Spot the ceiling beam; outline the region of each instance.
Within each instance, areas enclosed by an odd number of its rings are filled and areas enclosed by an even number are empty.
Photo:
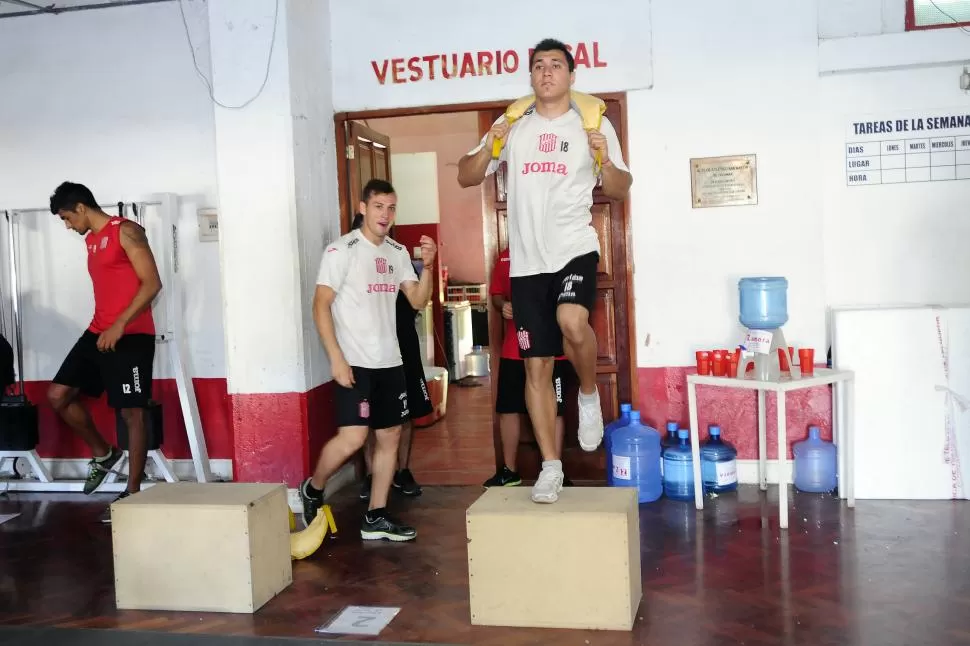
[[[26,13],[56,13],[56,11],[52,5],[48,7],[40,6],[24,0],[0,0],[0,1],[19,6],[29,8],[35,10],[31,12]],[[25,12],[17,12],[21,14]]]
[[[103,9],[169,2],[176,0],[123,0],[115,2],[103,2],[88,4],[63,7],[52,5],[45,7],[33,4],[24,0],[0,0],[0,3],[5,2],[22,6],[35,7],[32,11],[0,13],[0,19],[39,15],[40,14],[57,14],[99,9]]]

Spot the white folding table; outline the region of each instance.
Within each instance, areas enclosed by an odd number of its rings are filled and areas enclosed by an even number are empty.
[[[766,392],[775,392],[777,396],[778,457],[779,465],[779,520],[781,528],[788,529],[788,493],[784,467],[787,459],[786,409],[785,396],[787,392],[819,386],[833,384],[837,392],[833,404],[833,440],[837,445],[837,456],[840,472],[846,476],[839,484],[840,498],[847,498],[849,507],[855,507],[855,499],[852,467],[854,450],[851,413],[854,375],[853,371],[816,368],[813,375],[801,377],[796,367],[791,376],[786,374],[778,381],[761,381],[749,377],[741,378],[691,374],[687,376],[689,413],[694,479],[695,503],[698,510],[703,509],[703,487],[701,471],[696,390],[697,385],[753,390],[757,391],[758,399],[759,484],[762,491],[767,490]],[[840,413],[843,408],[845,412],[844,419]]]

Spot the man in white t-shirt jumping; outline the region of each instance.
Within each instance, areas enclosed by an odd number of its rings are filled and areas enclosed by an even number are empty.
[[[477,185],[497,170],[500,162],[507,161],[508,229],[512,304],[520,351],[526,363],[526,402],[543,459],[542,469],[531,493],[534,502],[551,503],[556,501],[563,482],[561,457],[555,443],[556,399],[552,384],[554,358],[565,351],[580,380],[578,440],[584,451],[595,451],[603,437],[603,419],[596,382],[597,341],[588,319],[595,303],[600,244],[592,223],[592,193],[598,181],[605,196],[619,200],[626,198],[632,178],[623,160],[615,129],[605,115],[598,131],[585,131],[580,113],[572,107],[570,92],[575,78],[573,58],[563,43],[547,38],[536,46],[530,59],[531,81],[536,104],[510,125],[504,116],[497,120],[478,146],[459,161],[458,182],[464,187]],[[498,160],[492,160],[492,146],[496,138],[506,141]],[[595,156],[600,155],[601,171],[596,173]]]
[[[328,479],[364,444],[370,430],[374,429],[376,441],[370,502],[361,527],[362,540],[410,541],[416,537],[416,530],[393,519],[385,510],[395,468],[402,422],[409,419],[407,384],[396,332],[396,299],[400,289],[415,309],[422,309],[432,296],[432,269],[437,247],[428,236],[421,236],[422,274],[417,278],[407,249],[387,236],[396,212],[397,197],[390,183],[374,178],[364,187],[359,208],[364,224],[326,247],[321,261],[314,300],[314,319],[322,342],[329,357],[336,386],[335,403],[338,432],[322,449],[313,475],[300,485],[304,520],[308,526],[324,502],[323,491]]]

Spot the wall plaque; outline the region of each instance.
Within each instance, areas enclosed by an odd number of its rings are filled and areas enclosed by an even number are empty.
[[[692,208],[700,208],[724,206],[754,205],[758,204],[756,154],[732,156],[690,159],[692,199]]]

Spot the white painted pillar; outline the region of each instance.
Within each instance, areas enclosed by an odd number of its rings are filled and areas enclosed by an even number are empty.
[[[329,380],[329,370],[312,321],[311,302],[317,267],[324,245],[338,234],[338,222],[329,50],[329,1],[306,0],[209,0],[209,24],[214,98],[216,144],[220,210],[220,247],[226,338],[227,373],[234,438],[234,474],[237,481],[282,481],[294,486],[305,474],[309,464],[310,435],[329,432],[322,411],[308,410],[308,400],[321,401],[321,397],[307,397],[307,393]],[[310,430],[307,419],[318,420]]]

